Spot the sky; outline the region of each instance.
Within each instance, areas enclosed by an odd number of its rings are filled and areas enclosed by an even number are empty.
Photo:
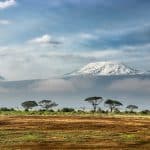
[[[150,16],[150,0],[71,0],[43,0],[45,1],[37,0],[0,0],[0,75],[4,77],[7,80],[18,80],[41,79],[49,78],[55,76],[60,76],[78,69],[88,63],[98,61],[116,61],[123,62],[138,69],[145,70],[150,70]]]

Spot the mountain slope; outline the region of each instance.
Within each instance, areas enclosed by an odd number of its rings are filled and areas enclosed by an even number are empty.
[[[121,63],[113,62],[97,62],[93,63],[90,63],[85,66],[79,70],[75,72],[69,74],[72,75],[91,75],[95,76],[106,75],[106,76],[111,75],[131,75],[142,74],[142,72],[140,72],[140,71],[133,68],[129,67],[126,65]]]
[[[0,81],[4,81],[6,79],[2,76],[0,76]]]

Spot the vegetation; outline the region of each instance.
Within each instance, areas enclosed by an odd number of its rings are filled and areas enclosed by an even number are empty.
[[[139,150],[143,149],[144,150],[148,150],[150,146],[150,125],[149,127],[150,121],[149,117],[135,117],[109,116],[97,116],[96,114],[88,116],[84,115],[82,116],[80,115],[76,116],[73,114],[68,116],[63,114],[64,115],[44,116],[0,116],[0,150],[13,150],[20,149],[24,150],[31,149],[39,150],[54,149],[98,149],[109,149],[113,150],[120,149],[132,150],[134,149]]]
[[[128,105],[126,108],[131,112],[125,111],[119,111],[119,106],[123,105],[121,102],[111,99],[104,101],[104,106],[109,107],[110,111],[101,109],[98,105],[103,102],[103,97],[90,97],[84,100],[91,104],[93,108],[92,111],[82,107],[78,110],[73,108],[67,107],[60,109],[52,109],[58,105],[54,101],[50,100],[42,100],[38,102],[34,101],[25,101],[20,105],[25,109],[17,109],[4,107],[0,108],[0,149],[34,149],[38,150],[43,149],[72,149],[72,147],[75,149],[109,149],[113,150],[120,149],[148,149],[150,146],[150,131],[150,116],[149,118],[150,112],[149,110],[142,110],[141,112],[129,113],[132,112],[139,107],[135,105]]]
[[[63,108],[63,109],[59,111],[61,112],[75,112],[75,109],[73,108]]]
[[[150,115],[150,110],[143,110],[142,109],[141,114]]]
[[[93,114],[93,111],[96,115],[101,114],[109,114],[109,112],[112,114],[117,114],[121,115],[128,114],[128,115],[132,113],[135,115],[135,114],[140,115],[150,115],[150,110],[143,110],[139,112],[137,110],[136,112],[134,111],[138,109],[138,106],[134,105],[130,105],[126,106],[127,110],[130,110],[128,111],[121,111],[119,110],[119,106],[123,106],[123,105],[120,101],[109,99],[105,101],[104,102],[104,106],[108,107],[110,111],[103,109],[102,110],[99,106],[100,103],[102,103],[103,99],[102,97],[98,97],[94,96],[96,97],[89,97],[85,99],[85,101],[91,104],[93,108],[92,111],[86,110],[86,108],[81,106],[79,110],[76,110],[73,108],[66,107],[61,109],[56,109],[54,112],[53,108],[58,106],[58,104],[51,100],[42,100],[38,102],[34,101],[26,101],[21,104],[25,111],[17,109],[4,107],[0,108],[0,114],[7,115],[52,115],[75,114],[79,115],[80,114],[87,115],[85,114],[90,115],[91,111]],[[36,107],[38,106],[38,108],[36,109],[32,109]],[[40,108],[41,106],[41,110]]]
[[[35,101],[26,101],[21,104],[23,108],[27,111],[30,109],[32,109],[34,107],[38,106],[37,102]]]
[[[90,98],[86,98],[85,101],[89,102],[93,107],[93,112],[96,112],[98,106],[103,100],[103,98],[101,97],[88,97]]]
[[[105,105],[109,107],[110,111],[111,112],[112,112],[118,109],[117,107],[124,105],[120,102],[116,100],[113,100],[109,99],[105,101]]]
[[[126,108],[130,110],[130,112],[134,112],[135,109],[138,109],[138,106],[134,105],[128,105]]]
[[[40,105],[43,109],[44,110],[48,110],[54,107],[58,106],[58,104],[55,104],[57,103],[50,101],[52,100],[43,100],[39,102],[39,107]]]
[[[1,111],[14,111],[14,108],[1,107],[0,110]]]

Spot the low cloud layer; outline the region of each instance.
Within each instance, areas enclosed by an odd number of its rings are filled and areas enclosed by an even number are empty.
[[[81,107],[84,100],[86,98],[90,96],[101,96],[105,99],[109,98],[116,99],[120,100],[123,103],[127,105],[128,104],[135,104],[139,106],[144,107],[149,106],[150,102],[149,100],[150,94],[150,78],[149,76],[141,77],[143,76],[133,77],[135,78],[127,77],[121,77],[115,76],[117,77],[101,77],[97,78],[79,77],[65,78],[67,79],[59,78],[53,78],[45,80],[36,80],[18,81],[8,82],[6,81],[0,82],[0,99],[5,100],[0,103],[6,103],[5,107],[8,103],[7,102],[9,99],[9,105],[13,104],[18,105],[23,101],[27,99],[41,99],[48,98],[59,101],[59,104],[67,106],[70,104],[73,106],[77,105]],[[17,103],[14,102],[17,100]]]
[[[88,79],[74,78],[69,79],[57,78],[51,78],[49,79],[40,80],[36,80],[18,81],[8,81],[0,82],[0,93],[17,93],[26,91],[38,93],[38,92],[40,93],[44,92],[45,93],[57,94],[74,93],[74,94],[82,91],[83,90],[87,90],[92,88],[94,83],[92,83],[92,81],[87,78]]]
[[[32,88],[30,89],[36,92],[44,92],[59,93],[70,92],[75,90],[75,88],[72,82],[66,80],[60,79],[51,79],[47,80],[42,80],[35,83],[30,86],[29,88]]]
[[[109,86],[109,90],[120,92],[131,93],[148,93],[146,94],[150,93],[150,79],[126,79],[122,80],[115,81]]]

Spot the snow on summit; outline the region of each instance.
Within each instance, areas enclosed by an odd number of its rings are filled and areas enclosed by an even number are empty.
[[[130,75],[141,74],[141,72],[122,63],[114,62],[93,62],[95,63],[90,63],[85,66],[79,70],[75,72],[74,72],[70,75],[98,75],[96,76],[103,75]]]

